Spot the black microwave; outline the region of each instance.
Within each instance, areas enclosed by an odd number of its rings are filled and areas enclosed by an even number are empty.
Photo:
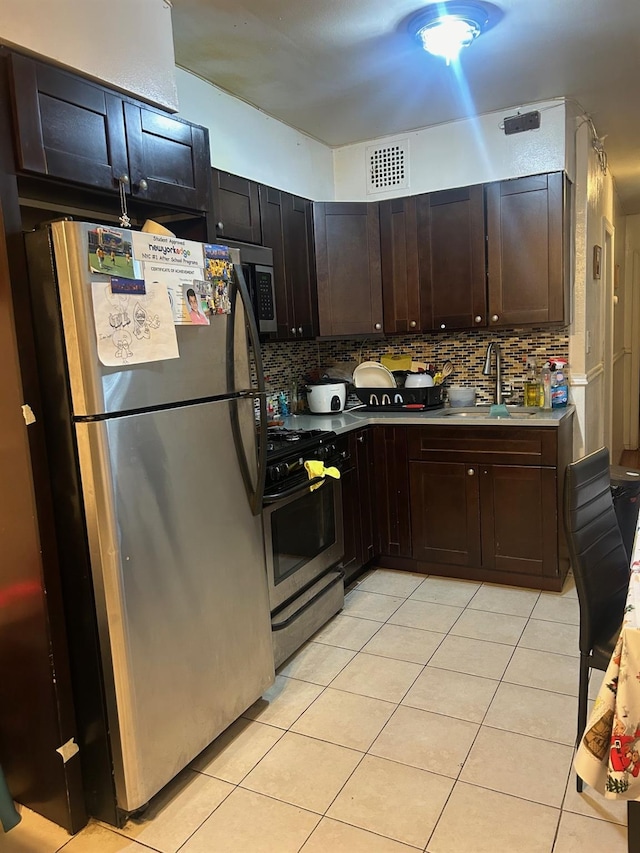
[[[233,241],[225,241],[224,245],[240,250],[240,263],[249,292],[259,333],[263,334],[277,332],[277,319],[275,299],[273,260],[273,253],[271,248]]]

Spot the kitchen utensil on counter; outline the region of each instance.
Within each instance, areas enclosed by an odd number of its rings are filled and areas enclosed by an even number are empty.
[[[454,372],[454,366],[451,360],[446,360],[443,364],[443,366],[440,372],[442,373],[443,381]]]
[[[346,400],[346,385],[344,382],[312,384],[306,386],[307,400],[311,413],[324,414],[331,414],[343,411]]]
[[[365,361],[360,364],[354,369],[353,376],[353,381],[356,388],[396,388],[396,381],[391,371],[379,362],[369,361]]]
[[[432,387],[434,384],[434,377],[429,373],[423,372],[425,373],[408,373],[405,380],[404,387],[407,388],[411,388]]]
[[[391,371],[406,371],[411,370],[411,355],[393,354],[389,353],[381,356],[380,362]]]

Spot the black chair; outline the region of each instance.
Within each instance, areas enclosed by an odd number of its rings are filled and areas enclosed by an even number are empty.
[[[629,562],[615,512],[610,487],[610,465],[608,448],[603,448],[568,465],[565,473],[564,523],[571,564],[574,573],[580,609],[579,645],[580,657],[577,743],[583,734],[587,720],[588,677],[590,668],[606,671],[620,632],[630,576]],[[577,791],[582,792],[582,779],[577,778]]]

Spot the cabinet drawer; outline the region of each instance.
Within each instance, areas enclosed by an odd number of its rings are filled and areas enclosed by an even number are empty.
[[[528,427],[446,427],[430,426],[410,429],[408,446],[410,460],[430,461],[471,462],[493,464],[497,463],[517,465],[555,466],[557,456],[557,430]]]

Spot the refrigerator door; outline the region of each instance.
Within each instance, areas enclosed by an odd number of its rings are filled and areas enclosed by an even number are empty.
[[[251,513],[237,459],[231,420],[235,416],[247,448],[255,441],[254,400],[237,398],[76,424],[79,457],[113,748],[118,806],[128,812],[144,804],[265,691],[274,678],[267,585],[260,518]],[[255,453],[247,452],[246,463],[254,480],[257,476]]]
[[[50,224],[50,229],[27,235],[26,240],[34,302],[47,316],[49,329],[62,325],[64,339],[61,343],[67,363],[73,415],[79,417],[130,411],[242,392],[254,386],[258,391],[258,380],[252,383],[247,342],[247,320],[244,300],[235,297],[237,285],[231,284],[233,313],[213,316],[209,326],[177,325],[176,329],[180,358],[171,359],[127,366],[105,367],[98,358],[92,298],[92,280],[104,283],[104,276],[89,273],[87,231],[97,226],[86,223],[63,221]],[[234,351],[233,369],[228,371],[228,358],[232,347]],[[51,283],[52,276],[57,280],[58,295]]]

